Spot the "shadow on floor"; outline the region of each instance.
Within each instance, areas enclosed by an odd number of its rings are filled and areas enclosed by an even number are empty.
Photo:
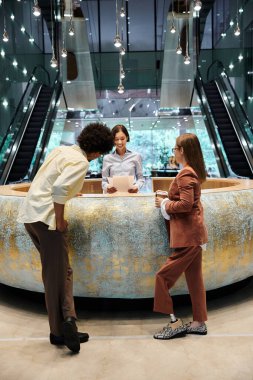
[[[132,311],[136,316],[136,312],[149,314],[149,312],[153,314],[152,310],[153,306],[153,298],[143,299],[117,299],[89,298],[75,297],[75,303],[77,311],[80,316],[90,312],[108,313],[113,312],[128,312],[130,315]],[[0,303],[3,305],[14,306],[18,308],[36,312],[42,314],[46,314],[44,298],[44,294],[15,288],[0,284]],[[218,289],[207,292],[207,297],[208,309],[211,310],[214,306],[215,308],[218,300],[223,306],[233,304],[252,297],[253,289],[253,277],[234,284]],[[181,306],[183,307],[191,305],[189,295],[181,295],[179,296],[174,296],[173,299],[174,306],[177,308]]]

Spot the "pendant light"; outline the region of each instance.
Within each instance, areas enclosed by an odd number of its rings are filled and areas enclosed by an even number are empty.
[[[119,33],[119,28],[118,11],[118,2],[117,0],[115,1],[116,11],[116,34],[114,40],[114,46],[117,48],[121,47],[122,44],[121,39]]]
[[[186,2],[186,12],[187,16],[186,25],[186,53],[184,57],[184,64],[189,65],[191,61],[191,60],[189,52],[189,17],[187,7],[187,0]]]
[[[62,36],[62,41],[63,41],[62,45],[61,56],[64,58],[68,57],[67,56],[67,51],[65,47],[65,41],[66,23],[63,23],[63,26],[62,31],[63,29]]]
[[[8,42],[9,41],[9,37],[6,29],[6,22],[5,13],[4,0],[3,1],[3,14],[4,28],[2,40],[5,42]]]
[[[119,94],[123,94],[124,92],[124,87],[121,81],[118,87],[118,92]]]
[[[124,4],[124,0],[122,0],[122,2],[120,12],[120,17],[123,18],[127,15],[126,14]]]
[[[182,53],[182,50],[180,37],[179,22],[179,17],[178,20],[178,45],[176,49],[176,53],[179,55],[183,54]],[[177,12],[179,15],[179,0],[178,0],[177,7]]]
[[[41,14],[41,8],[39,7],[38,0],[34,0],[34,5],[32,10],[33,14],[35,17],[39,17]]]
[[[52,37],[52,57],[50,61],[50,63],[51,67],[56,68],[58,66],[58,62],[55,55],[55,51],[54,34],[54,17],[52,1],[54,0],[51,0],[51,21]]]
[[[234,31],[234,35],[237,36],[241,35],[240,34],[239,19],[239,13],[238,0],[237,1],[237,13],[236,20],[237,18],[236,26]]]
[[[175,35],[176,29],[174,22],[174,1],[172,1],[172,24],[170,30],[170,31],[173,35],[174,33]]]
[[[193,4],[194,10],[199,12],[201,10],[202,6],[202,2],[198,0],[194,1],[194,6]]]

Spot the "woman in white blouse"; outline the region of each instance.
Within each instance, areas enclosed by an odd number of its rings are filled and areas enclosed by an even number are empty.
[[[142,168],[142,159],[140,154],[131,151],[126,147],[127,143],[130,139],[128,131],[124,125],[116,125],[112,130],[114,140],[115,150],[114,152],[105,156],[103,160],[102,177],[102,187],[105,193],[111,194],[117,192],[117,188],[113,186],[109,185],[108,177],[119,176],[134,176],[134,183],[128,190],[129,193],[137,193],[144,183],[143,173]]]

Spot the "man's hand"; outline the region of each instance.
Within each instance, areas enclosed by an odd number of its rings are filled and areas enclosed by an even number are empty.
[[[65,205],[63,204],[59,204],[55,202],[54,201],[54,205],[56,224],[56,229],[61,232],[65,232],[66,231],[68,226],[68,222],[64,219],[64,209]]]
[[[65,232],[66,231],[68,227],[68,223],[67,220],[63,219],[64,220],[56,220],[56,229],[61,232]]]

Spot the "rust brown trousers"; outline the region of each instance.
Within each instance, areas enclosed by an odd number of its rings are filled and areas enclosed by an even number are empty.
[[[205,287],[204,286],[202,272],[202,248],[199,246],[194,246],[192,247],[176,248],[172,255],[167,260],[160,270],[156,273],[154,304],[154,311],[169,314],[174,314],[172,299],[169,292],[182,273],[185,273],[186,280],[192,303],[193,319],[195,321],[203,322],[207,320],[206,297]]]
[[[45,298],[48,315],[50,330],[51,333],[58,336],[62,335],[62,323],[66,317],[70,316],[76,318],[73,296],[73,277],[72,270],[69,263],[67,239],[66,234],[55,230],[48,230],[48,226],[41,222],[36,222],[34,223],[25,223],[25,227],[40,255],[42,267],[42,276],[45,292]]]

